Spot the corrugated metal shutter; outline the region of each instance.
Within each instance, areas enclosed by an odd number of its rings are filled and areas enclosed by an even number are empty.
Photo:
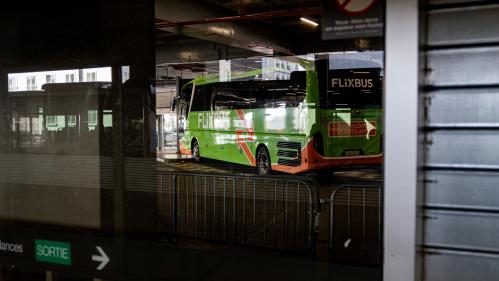
[[[434,0],[424,7],[427,13],[427,32],[425,54],[427,63],[424,95],[425,111],[424,222],[424,280],[499,280],[499,1],[462,1]]]

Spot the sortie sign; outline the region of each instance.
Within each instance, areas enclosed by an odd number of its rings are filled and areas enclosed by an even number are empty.
[[[71,245],[70,243],[54,241],[42,240],[35,240],[35,260],[39,262],[44,262],[65,265],[71,266]]]
[[[323,9],[322,22],[322,37],[324,40],[333,39],[346,39],[353,38],[374,37],[383,35],[383,23],[384,19],[383,15],[384,1],[380,0],[322,0]]]

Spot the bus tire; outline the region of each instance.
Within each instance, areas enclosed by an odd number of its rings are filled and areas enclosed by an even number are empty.
[[[192,157],[196,162],[200,162],[201,158],[200,155],[200,151],[198,142],[195,138],[192,143]]]
[[[266,175],[270,174],[271,170],[271,161],[269,153],[266,147],[265,146],[261,146],[258,150],[257,152],[256,163],[257,172],[261,175]]]

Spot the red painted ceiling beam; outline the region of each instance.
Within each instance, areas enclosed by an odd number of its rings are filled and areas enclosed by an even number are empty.
[[[174,27],[180,25],[186,26],[187,25],[194,25],[214,23],[229,22],[256,20],[272,18],[292,17],[296,17],[308,15],[317,15],[321,13],[321,8],[310,8],[308,9],[285,10],[283,11],[274,11],[262,13],[244,15],[213,18],[199,20],[195,20],[179,22],[175,22],[160,20],[156,24],[156,28]]]

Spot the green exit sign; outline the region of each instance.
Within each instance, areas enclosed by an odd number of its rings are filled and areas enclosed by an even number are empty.
[[[71,244],[69,243],[55,241],[41,240],[35,240],[35,260],[40,262],[44,262],[58,264],[67,265],[71,265]]]

